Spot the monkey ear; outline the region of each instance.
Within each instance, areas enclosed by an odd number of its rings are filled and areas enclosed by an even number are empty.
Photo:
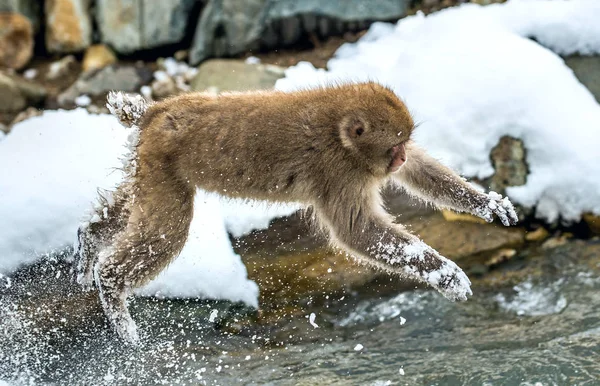
[[[348,129],[348,133],[349,137],[355,139],[363,135],[365,131],[364,125],[360,122],[355,122],[355,123],[351,125]]]
[[[362,136],[363,136],[366,130],[364,123],[359,120],[355,119],[346,119],[341,122],[340,128],[340,135],[342,142],[345,147],[352,148],[356,146],[355,141]]]

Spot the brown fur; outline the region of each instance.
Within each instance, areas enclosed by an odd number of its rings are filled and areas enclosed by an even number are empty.
[[[102,233],[101,226],[89,227],[85,237],[105,240],[101,248],[85,252],[99,254],[96,270],[96,279],[105,309],[120,335],[131,340],[137,339],[125,302],[126,292],[149,281],[170,263],[184,246],[192,217],[195,187],[227,196],[284,202],[299,202],[314,209],[319,224],[328,232],[333,243],[364,262],[400,275],[420,279],[432,285],[451,299],[464,300],[470,292],[468,280],[459,268],[395,223],[382,208],[380,190],[387,182],[394,181],[413,193],[437,205],[474,213],[489,219],[489,196],[475,190],[462,179],[415,147],[410,140],[414,124],[408,109],[389,89],[374,83],[362,83],[289,93],[273,92],[234,93],[215,96],[199,93],[182,95],[151,105],[139,120],[140,136],[137,148],[137,170],[125,183],[127,194],[119,195],[129,200],[113,210],[119,219],[111,232]],[[399,156],[408,161],[397,173],[389,173],[390,166]]]

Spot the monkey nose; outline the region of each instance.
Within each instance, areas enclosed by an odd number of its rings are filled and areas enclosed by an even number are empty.
[[[389,166],[389,172],[395,172],[399,170],[402,165],[406,162],[407,158],[404,144],[400,144],[392,147],[391,152],[392,159]]]

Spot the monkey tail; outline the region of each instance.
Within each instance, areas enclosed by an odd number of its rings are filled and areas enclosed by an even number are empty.
[[[147,110],[150,104],[140,95],[131,95],[120,92],[110,91],[107,97],[107,103],[106,105],[109,110],[119,121],[124,127],[131,127],[136,125]]]

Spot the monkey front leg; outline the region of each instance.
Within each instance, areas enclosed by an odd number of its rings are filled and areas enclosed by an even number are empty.
[[[330,230],[334,242],[340,247],[346,250],[361,261],[378,268],[429,284],[450,300],[466,300],[468,295],[472,295],[470,287],[470,281],[465,273],[452,261],[442,256],[435,250],[405,230],[399,224],[394,224],[383,216],[375,216],[353,222],[348,219],[339,219],[335,222],[326,218],[321,214],[321,218]],[[349,229],[339,224],[352,224]]]
[[[498,216],[504,226],[513,225],[518,222],[518,217],[512,204],[507,197],[503,198],[500,194],[493,192],[486,194],[478,191],[457,174],[434,159],[412,143],[408,143],[406,148],[407,154],[407,162],[392,178],[405,188],[407,192],[433,204],[439,207],[452,209],[461,212],[467,212],[482,218],[489,222],[493,222],[493,215]]]

